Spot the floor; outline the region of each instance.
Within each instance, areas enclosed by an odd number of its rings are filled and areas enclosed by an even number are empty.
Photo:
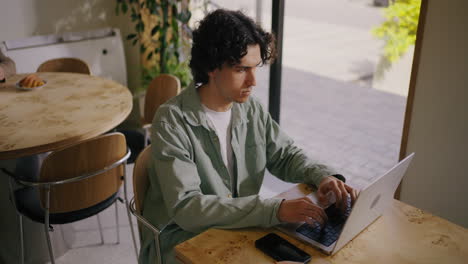
[[[363,188],[371,181],[394,165],[397,161],[401,137],[406,99],[404,95],[379,91],[372,88],[372,76],[382,43],[372,38],[369,33],[371,27],[382,21],[381,10],[372,6],[370,0],[315,0],[313,1],[293,1],[287,3],[285,15],[285,32],[280,125],[312,158],[331,166],[347,177],[351,185],[357,188]],[[115,231],[114,208],[110,208],[101,214],[106,244],[102,246],[86,246],[100,241],[96,217],[87,219],[72,225],[76,232],[76,238],[71,250],[56,260],[60,264],[95,263],[105,264],[136,263],[136,259],[131,238],[130,227],[124,205],[119,204],[119,225],[121,241],[119,245],[113,244],[116,238]],[[281,182],[270,175],[266,175],[260,195],[264,197],[270,197],[291,187],[291,184]],[[257,86],[254,93],[264,104],[268,106],[268,68],[258,69]],[[254,1],[236,1],[237,7],[249,7]],[[265,6],[263,21],[269,21],[268,12],[271,7]],[[229,8],[234,1],[215,1]],[[132,164],[127,169],[131,177]],[[322,12],[325,8],[329,12]]]

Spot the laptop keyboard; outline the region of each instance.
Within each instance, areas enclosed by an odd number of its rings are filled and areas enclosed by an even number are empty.
[[[344,214],[334,204],[324,210],[328,217],[328,220],[323,226],[316,222],[312,225],[305,223],[296,229],[297,232],[328,247],[337,240],[341,232],[345,222],[347,218],[351,212],[351,199],[348,195],[347,203],[347,207]]]

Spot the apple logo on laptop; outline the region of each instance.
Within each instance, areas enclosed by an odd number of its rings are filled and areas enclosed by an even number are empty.
[[[373,209],[380,199],[381,195],[379,193],[374,199],[370,207],[370,209]]]

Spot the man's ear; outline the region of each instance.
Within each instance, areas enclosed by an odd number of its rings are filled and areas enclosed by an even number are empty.
[[[210,79],[214,78],[215,72],[215,70],[214,70],[210,72],[208,72],[208,76]]]
[[[215,79],[215,78],[217,71],[219,71],[217,68],[212,71],[207,73],[210,81]]]

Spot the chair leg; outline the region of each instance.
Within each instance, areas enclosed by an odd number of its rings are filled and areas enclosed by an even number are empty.
[[[24,264],[25,259],[24,248],[24,239],[23,232],[24,234],[23,227],[23,219],[21,214],[18,214],[19,218],[20,234],[20,250],[21,264]]]
[[[117,239],[116,244],[120,244],[120,232],[119,223],[118,210],[118,206],[117,199],[114,204],[115,204],[115,211],[116,227],[116,233]]]
[[[47,220],[47,223],[44,224],[44,229],[46,237],[49,253],[50,258],[51,262],[51,264],[55,264],[55,261],[52,246],[49,231],[49,225]]]
[[[44,233],[45,232],[47,242],[47,246],[49,249],[50,264],[55,264],[54,252],[52,248],[52,243],[50,242],[49,225],[49,201],[47,201],[47,204],[45,210]],[[49,198],[48,196],[47,198]]]
[[[49,216],[50,196],[50,186],[46,186],[45,188],[46,192],[46,197],[45,214],[44,229],[48,246],[49,254],[51,262],[51,264],[55,264],[55,261],[52,246],[50,238],[49,229]]]
[[[16,210],[18,216],[18,220],[20,232],[20,264],[24,264],[25,260],[24,241],[24,235],[23,218],[21,214],[17,211],[17,207],[13,193],[14,188],[13,187],[12,179],[16,176],[4,168],[0,169],[6,174],[10,176],[9,182],[10,200],[13,204]]]
[[[95,215],[97,216],[97,219],[99,231],[101,240],[101,245],[105,244],[104,243],[104,241],[102,227],[100,219],[99,214]]]
[[[129,209],[129,205],[127,191],[126,171],[126,170],[126,162],[123,170],[124,172],[124,178],[123,176],[124,184],[124,196],[126,209],[129,221],[130,228],[133,242],[134,246],[135,253],[138,263],[138,252],[135,234],[133,223],[131,216],[130,210]]]
[[[131,217],[131,215],[128,209],[129,204],[128,203],[127,199],[125,199],[126,201],[127,210],[127,214],[129,219],[129,223],[131,231],[133,241],[135,252],[136,257],[138,262],[138,253],[136,241],[134,228],[133,223]]]

